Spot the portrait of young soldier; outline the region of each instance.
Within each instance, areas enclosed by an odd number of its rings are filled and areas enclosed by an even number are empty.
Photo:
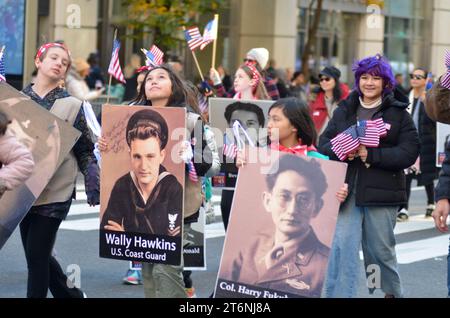
[[[260,287],[308,297],[319,297],[321,292],[327,264],[329,248],[318,239],[310,223],[313,218],[317,217],[324,204],[323,196],[328,187],[326,178],[318,161],[314,159],[309,161],[298,156],[290,155],[283,155],[279,160],[273,164],[269,173],[265,176],[267,188],[262,194],[262,201],[265,211],[271,214],[271,218],[274,225],[274,233],[260,232],[250,245],[239,252],[238,256],[233,260],[231,270],[225,279],[237,282],[241,282]]]
[[[122,231],[161,235],[177,236],[181,234],[183,195],[182,187],[174,175],[168,172],[162,164],[167,154],[165,148],[168,141],[168,126],[164,118],[157,111],[146,109],[134,113],[129,119],[126,130],[126,140],[129,147],[130,161],[130,171],[117,180],[112,190],[108,204],[102,219],[101,228],[114,231]]]

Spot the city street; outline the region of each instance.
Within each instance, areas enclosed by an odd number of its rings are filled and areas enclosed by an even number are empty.
[[[68,218],[60,227],[56,244],[57,256],[64,267],[75,264],[81,268],[81,286],[90,298],[143,298],[143,286],[123,285],[121,280],[128,267],[128,262],[98,258],[98,208],[89,208],[83,200],[75,201]],[[446,274],[448,241],[449,236],[440,234],[434,227],[433,219],[424,219],[424,213],[426,205],[426,196],[423,188],[413,188],[410,206],[411,217],[408,222],[397,223],[396,229],[397,247],[397,256],[406,297],[426,298],[431,297],[441,298],[446,296]],[[0,298],[18,298],[26,296],[26,280],[27,276],[26,263],[18,229],[0,252],[0,282]],[[214,197],[216,216],[216,222],[207,225],[206,230],[207,242],[207,270],[194,272],[192,276],[198,297],[209,297],[213,290],[220,260],[224,236],[224,232],[219,209],[219,192],[215,191]],[[363,277],[363,267],[361,263],[358,297],[372,297],[368,294]],[[82,185],[78,183],[78,196],[82,199],[83,195]],[[383,297],[382,293],[378,291],[373,297]]]

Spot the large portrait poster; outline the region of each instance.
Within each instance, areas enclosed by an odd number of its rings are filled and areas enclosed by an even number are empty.
[[[242,297],[267,298],[320,297],[336,223],[339,206],[336,194],[344,183],[347,165],[343,163],[276,152],[259,151],[258,163],[250,163],[240,169],[232,206],[229,224],[215,290],[215,297],[225,298]]]
[[[445,146],[450,140],[450,125],[437,122],[436,132],[437,136],[436,141],[436,166],[438,167],[442,167],[442,164],[445,158]]]
[[[199,211],[199,216],[197,221],[189,224],[184,224],[184,243],[183,252],[184,268],[187,270],[206,270],[205,255],[206,250],[205,249],[205,209],[202,204]]]
[[[80,136],[80,132],[39,105],[32,101],[29,97],[3,82],[0,86],[0,110],[5,113],[12,122],[8,127],[9,131],[32,152],[35,165],[32,175],[22,186],[12,191],[8,191],[0,198],[0,249],[35,202]]]
[[[228,153],[222,157],[223,163],[220,174],[212,178],[213,187],[234,188],[237,175],[237,172],[234,166],[234,160],[231,149],[235,149],[244,147],[250,143],[249,138],[254,145],[262,147],[267,144],[267,133],[268,111],[270,107],[274,104],[274,100],[238,100],[227,98],[209,98],[209,116],[212,128],[213,127],[216,140],[220,153]],[[237,139],[244,141],[240,147]],[[237,121],[239,124],[239,129],[234,128]]]
[[[181,264],[183,225],[183,193],[185,170],[185,164],[181,158],[180,154],[186,134],[185,124],[186,112],[185,108],[168,107],[162,108],[143,106],[118,106],[104,105],[102,109],[102,133],[108,144],[108,149],[102,154],[100,226],[100,257],[176,265]]]

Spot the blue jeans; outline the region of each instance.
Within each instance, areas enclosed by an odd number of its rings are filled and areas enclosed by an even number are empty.
[[[367,207],[359,207],[355,205],[355,195],[351,193],[345,203],[341,206],[338,216],[335,233],[329,260],[324,290],[325,297],[340,297],[347,298],[356,297],[358,284],[359,266],[359,249],[361,242],[366,272],[371,293],[377,288],[381,288],[385,293],[399,297],[403,295],[396,261],[394,229],[396,221],[397,206]]]

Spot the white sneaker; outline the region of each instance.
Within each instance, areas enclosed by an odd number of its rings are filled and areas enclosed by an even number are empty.
[[[403,222],[408,220],[409,218],[409,213],[407,209],[403,208],[399,211],[398,210],[397,217],[397,222]]]

